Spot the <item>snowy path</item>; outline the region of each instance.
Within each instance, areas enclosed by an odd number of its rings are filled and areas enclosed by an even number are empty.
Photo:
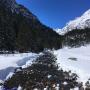
[[[83,46],[79,48],[71,48],[73,49],[65,48],[61,49],[54,52],[57,57],[58,60],[56,61],[61,64],[59,65],[65,70],[71,70],[73,72],[77,73],[80,78],[78,79],[81,81],[86,82],[90,77],[90,44],[89,46],[85,46],[87,47]],[[75,58],[75,60],[72,60],[72,58]]]

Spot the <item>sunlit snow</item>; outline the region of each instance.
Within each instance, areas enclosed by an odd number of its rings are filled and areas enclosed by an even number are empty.
[[[86,46],[84,46],[77,48],[70,48],[64,47],[63,49],[55,50],[54,53],[56,55],[57,59],[57,61],[62,69],[69,71],[70,69],[73,72],[77,73],[78,77],[79,75],[78,81],[80,81],[81,83],[81,81],[85,83],[90,77],[90,69],[89,71],[90,67],[90,45]],[[25,53],[23,54],[17,54],[11,55],[13,54],[7,55],[0,55],[0,77],[1,81],[3,77],[4,80],[6,76],[7,75],[9,74],[10,76],[12,75],[8,73],[13,73],[12,72],[7,70],[9,69],[11,70],[15,68],[12,67],[15,67],[22,66],[23,68],[26,67],[31,64],[32,60],[34,60],[38,55],[34,53]],[[12,69],[9,68],[11,67]],[[7,74],[6,71],[8,72]],[[5,76],[5,72],[6,74]]]
[[[38,55],[34,53],[23,53],[21,54],[1,54],[0,57],[0,80],[4,80],[6,78],[10,77],[12,73],[13,73],[15,68],[23,66],[22,67],[24,68],[31,64],[32,63],[32,59],[33,61]]]
[[[84,46],[77,48],[70,48],[72,49],[65,47],[65,48],[54,51],[55,55],[56,55],[58,60],[56,61],[60,64],[61,68],[63,68],[65,70],[69,71],[70,70],[73,72],[77,73],[79,77],[79,79],[77,80],[84,82],[86,82],[90,77],[90,45],[86,46]]]

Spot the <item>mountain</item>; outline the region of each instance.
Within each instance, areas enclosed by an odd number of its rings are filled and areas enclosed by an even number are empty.
[[[75,19],[68,22],[64,28],[60,29],[57,30],[57,31],[60,35],[64,35],[66,33],[75,29],[81,29],[90,28],[90,9],[86,11],[82,16],[78,17]]]
[[[15,0],[0,0],[0,50],[1,54],[4,50],[4,52],[8,51],[11,52],[15,51],[22,52],[29,52],[27,51],[37,52],[41,51],[45,48],[49,48],[50,49],[54,48],[57,49],[61,47],[61,38],[63,38],[49,27],[46,26],[39,21],[37,17],[33,14],[26,8],[22,5],[18,4]]]

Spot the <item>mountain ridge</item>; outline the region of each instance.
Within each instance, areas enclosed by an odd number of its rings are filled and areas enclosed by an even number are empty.
[[[90,10],[89,8],[86,12],[79,17],[78,17],[73,20],[69,21],[66,25],[66,26],[61,29],[57,29],[57,32],[61,35],[63,35],[70,31],[74,30],[75,29],[81,29],[90,28]]]

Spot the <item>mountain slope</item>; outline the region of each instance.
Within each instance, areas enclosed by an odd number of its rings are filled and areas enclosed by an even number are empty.
[[[86,11],[82,16],[78,17],[75,19],[68,22],[64,28],[60,29],[58,29],[58,33],[63,35],[64,34],[75,29],[81,29],[90,28],[90,9]]]
[[[54,31],[50,28],[42,24],[35,15],[32,14],[28,9],[21,5],[17,4],[15,0],[0,0],[0,51],[9,51],[11,52],[17,50],[15,51],[24,52],[31,51],[36,52],[41,51],[45,48],[56,48],[56,49],[61,47],[61,36],[60,36]]]

